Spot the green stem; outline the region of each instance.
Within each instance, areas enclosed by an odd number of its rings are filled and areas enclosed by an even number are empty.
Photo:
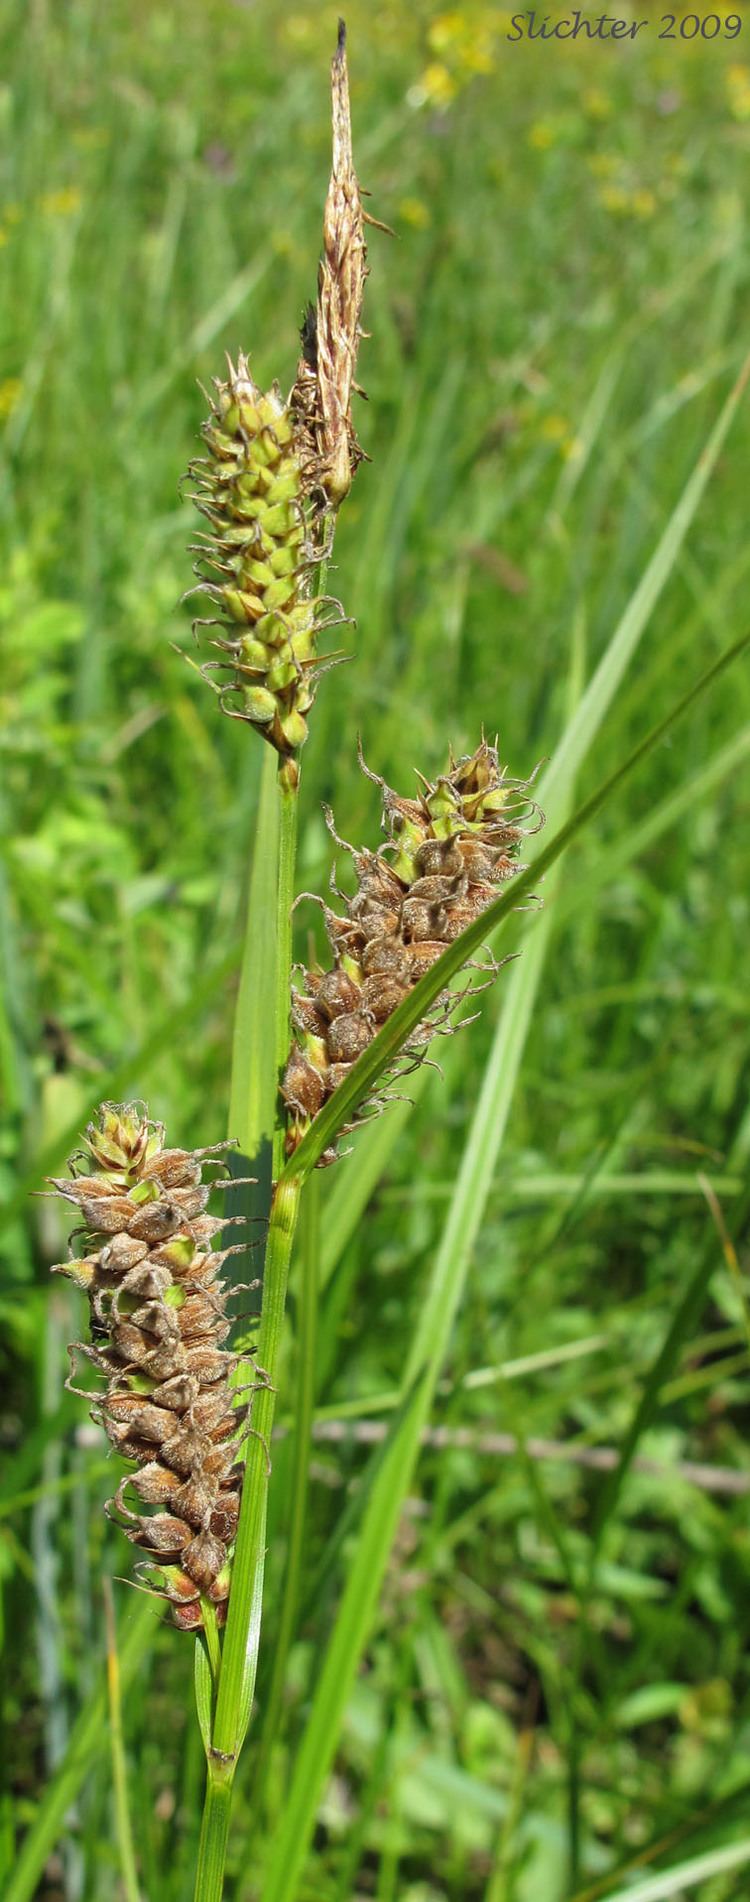
[[[223,1894],[225,1863],[231,1810],[232,1778],[214,1769],[210,1761],[199,1845],[195,1892],[196,1902],[220,1902]]]
[[[226,1628],[218,1677],[194,1902],[221,1902],[234,1773],[250,1719],[256,1677],[262,1603],[270,1451],[283,1332],[289,1265],[299,1206],[302,1177],[293,1176],[273,1190],[265,1257],[257,1359],[260,1382],[252,1398],[251,1419]],[[283,1168],[285,1127],[278,1087],[288,1053],[298,770],[295,762],[281,760],[277,771],[278,807],[274,956],[265,969],[273,970],[274,1030],[272,1043],[276,1097],[273,1142],[274,1176]],[[251,984],[252,972],[250,941],[264,914],[252,916],[248,920],[248,953],[242,974]],[[249,1129],[241,1131],[246,1146]]]
[[[294,1446],[288,1552],[282,1605],[274,1651],[273,1667],[261,1738],[255,1784],[255,1801],[260,1813],[271,1754],[279,1724],[288,1656],[298,1610],[307,1513],[309,1468],[317,1367],[316,1343],[318,1304],[320,1208],[319,1177],[313,1174],[307,1182],[302,1208],[297,1354],[297,1377],[294,1413]]]
[[[251,1162],[257,1157],[264,1139],[270,1144],[273,1132],[275,1079],[273,1067],[275,1052],[267,1037],[268,1015],[275,994],[276,974],[276,897],[278,889],[278,836],[277,757],[269,745],[263,751],[258,804],[253,833],[253,851],[239,988],[234,1020],[228,1132]]]
[[[275,1042],[276,1081],[277,1092],[289,1053],[292,950],[292,909],[294,901],[294,885],[298,805],[299,768],[296,762],[281,760],[278,775],[279,808],[278,871],[276,914]],[[273,1177],[278,1178],[284,1163],[285,1118],[278,1094],[276,1096],[273,1147]]]
[[[122,1722],[121,1684],[112,1583],[106,1574],[102,1579],[107,1643],[107,1676],[116,1832],[123,1889],[127,1902],[140,1902],[129,1806]]]

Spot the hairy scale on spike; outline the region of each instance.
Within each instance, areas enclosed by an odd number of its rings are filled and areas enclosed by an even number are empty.
[[[234,1406],[229,1376],[234,1357],[224,1347],[230,1325],[225,1309],[230,1290],[219,1277],[230,1249],[214,1250],[213,1241],[225,1224],[206,1213],[210,1191],[231,1184],[203,1180],[205,1164],[219,1161],[226,1144],[195,1152],[165,1148],[163,1126],[150,1120],[142,1105],[103,1105],[86,1133],[83,1150],[70,1159],[71,1176],[52,1180],[54,1189],[79,1209],[83,1219],[83,1255],[52,1268],[73,1280],[90,1298],[92,1341],[71,1347],[71,1360],[80,1354],[106,1382],[102,1393],[91,1393],[67,1383],[93,1401],[92,1416],[103,1425],[112,1445],[135,1469],[123,1478],[106,1510],[143,1553],[179,1628],[197,1631],[204,1622],[202,1599],[212,1603],[219,1624],[225,1620],[242,1481],[238,1439],[248,1409]],[[128,1488],[140,1504],[156,1510],[134,1511]]]
[[[305,970],[303,988],[293,993],[292,1018],[295,1036],[282,1087],[288,1117],[287,1154],[293,1154],[308,1126],[393,1011],[442,952],[491,903],[497,885],[518,870],[517,854],[521,839],[543,821],[528,793],[529,783],[510,779],[499,764],[497,749],[483,741],[472,755],[450,762],[449,771],[432,783],[422,779],[416,799],[401,798],[359,762],[381,789],[384,841],[376,854],[337,843],[352,854],[358,889],[346,902],[343,916],[324,905],[326,928],[333,955],[333,968]],[[459,999],[447,992],[415,1033],[402,1056],[418,1062],[437,1029],[450,1029],[450,1014]],[[320,1164],[335,1160],[336,1150],[326,1150]]]

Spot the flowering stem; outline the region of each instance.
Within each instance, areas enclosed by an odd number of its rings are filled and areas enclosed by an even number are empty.
[[[208,1773],[194,1902],[221,1902],[234,1773],[250,1719],[256,1676],[261,1616],[270,1453],[289,1268],[303,1178],[301,1174],[273,1188],[264,1266],[262,1304],[257,1350],[259,1384],[252,1397],[251,1419],[226,1628],[216,1682],[214,1723],[207,1755]],[[288,1056],[294,874],[299,775],[294,761],[280,761],[278,773],[278,844],[274,974],[274,1064],[277,1084]],[[281,1100],[277,1093],[273,1148],[275,1176],[284,1162],[284,1126]]]
[[[240,1152],[251,1168],[265,1144],[271,1142],[274,1117],[274,1053],[267,1036],[269,1018],[274,1005],[276,977],[276,896],[278,888],[278,826],[277,759],[271,747],[263,748],[258,805],[253,827],[253,851],[240,981],[234,1021],[228,1136],[239,1144]],[[249,1173],[244,1164],[239,1173]]]
[[[196,1902],[220,1902],[223,1894],[225,1862],[231,1809],[232,1779],[223,1777],[209,1761],[209,1768],[200,1839],[195,1892]]]
[[[292,914],[296,849],[299,775],[298,762],[281,760],[278,777],[279,803],[278,872],[276,916],[275,1039],[276,1080],[277,1087],[273,1147],[273,1166],[274,1180],[279,1176],[284,1163],[285,1119],[278,1089],[289,1052],[292,949]]]
[[[275,1640],[272,1674],[264,1716],[255,1784],[255,1801],[260,1811],[270,1758],[279,1723],[287,1663],[299,1601],[306,1523],[311,1436],[317,1368],[316,1343],[319,1283],[319,1177],[313,1172],[307,1183],[302,1208],[300,1244],[300,1279],[298,1289],[298,1327],[296,1343],[296,1393],[294,1411],[294,1444],[288,1548],[281,1610]]]

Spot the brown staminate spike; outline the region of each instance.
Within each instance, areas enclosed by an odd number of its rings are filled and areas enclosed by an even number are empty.
[[[104,1104],[87,1130],[83,1151],[70,1161],[71,1176],[53,1180],[53,1187],[82,1212],[84,1256],[53,1267],[88,1292],[94,1344],[77,1343],[70,1355],[81,1355],[106,1379],[104,1391],[91,1394],[93,1417],[103,1425],[113,1447],[137,1469],[121,1481],[107,1509],[133,1544],[145,1553],[178,1628],[196,1631],[202,1627],[201,1598],[209,1598],[221,1623],[225,1618],[242,1481],[238,1442],[248,1409],[234,1406],[228,1378],[233,1358],[223,1347],[230,1325],[225,1309],[231,1289],[218,1278],[227,1251],[213,1251],[212,1239],[223,1224],[205,1213],[211,1189],[233,1184],[202,1180],[205,1166],[218,1162],[225,1143],[197,1153],[164,1148],[164,1130],[138,1103],[122,1106]],[[125,1496],[128,1489],[145,1507],[159,1509],[136,1512]]]
[[[324,254],[319,268],[317,307],[309,306],[302,328],[302,351],[291,401],[298,418],[301,466],[309,489],[321,492],[335,510],[351,488],[354,471],[363,456],[352,425],[351,406],[361,328],[362,303],[367,270],[362,201],[353,159],[345,26],[340,20],[337,49],[331,67],[332,131],[333,135],[332,168],[323,221]]]
[[[440,955],[491,903],[498,885],[519,869],[517,855],[521,839],[544,822],[529,793],[530,782],[511,779],[499,763],[497,749],[483,740],[473,754],[449,763],[449,771],[432,783],[423,780],[416,799],[401,798],[361,764],[380,789],[385,840],[377,854],[350,848],[358,881],[357,891],[347,900],[344,918],[324,906],[327,933],[334,959],[331,971],[305,970],[303,990],[292,994],[292,1019],[295,1039],[281,1088],[287,1109],[287,1154],[293,1154],[309,1125],[394,1010]],[[400,1062],[419,1062],[435,1031],[450,1029],[450,1012],[459,999],[445,992],[403,1050]],[[382,1104],[382,1096],[364,1103],[356,1120],[363,1120]],[[335,1160],[335,1150],[326,1150],[319,1167]]]

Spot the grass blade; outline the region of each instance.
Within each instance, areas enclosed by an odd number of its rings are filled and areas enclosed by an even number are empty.
[[[593,891],[611,884],[626,867],[642,857],[665,832],[678,823],[687,812],[696,810],[719,785],[744,763],[750,752],[750,727],[745,726],[711,757],[704,766],[667,797],[623,838],[608,845],[606,856],[592,864],[584,881],[576,881],[561,895],[556,910],[556,925],[561,924],[583,899],[590,897]]]
[[[681,1898],[690,1890],[714,1877],[750,1864],[750,1838],[738,1843],[709,1851],[692,1858],[669,1870],[649,1877],[643,1882],[613,1891],[602,1898],[602,1902],[669,1902],[669,1898]]]
[[[304,1548],[307,1517],[309,1470],[317,1369],[316,1343],[317,1337],[319,1265],[319,1177],[313,1176],[307,1184],[302,1203],[299,1257],[298,1322],[296,1332],[296,1393],[294,1403],[294,1453],[292,1469],[288,1544],[281,1609],[275,1634],[273,1664],[261,1735],[258,1767],[256,1773],[256,1799],[262,1806],[262,1793],[274,1742],[281,1718],[286,1669],[302,1590]]]
[[[750,374],[750,359],[748,355],[711,433],[638,586],[634,592],[580,703],[569,724],[552,766],[540,787],[542,803],[551,779],[575,774],[590,745],[592,736],[599,728],[652,611],[671,573],[738,408]]]

